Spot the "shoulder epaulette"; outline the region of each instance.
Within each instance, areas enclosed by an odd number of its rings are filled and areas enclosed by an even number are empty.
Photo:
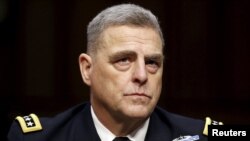
[[[223,123],[221,122],[216,121],[212,120],[211,119],[210,117],[206,117],[205,122],[203,133],[204,135],[208,136],[208,125],[223,125]]]
[[[42,130],[42,127],[38,117],[34,114],[30,114],[30,115],[22,117],[21,116],[17,116],[16,119],[19,123],[22,129],[23,133],[25,133],[37,131]]]

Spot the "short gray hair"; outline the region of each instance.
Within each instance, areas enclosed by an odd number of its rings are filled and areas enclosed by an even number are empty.
[[[121,5],[116,5],[108,8],[102,11],[88,24],[87,31],[87,52],[88,54],[95,53],[97,49],[98,44],[100,41],[100,37],[104,30],[111,26],[122,25],[128,25],[142,27],[148,27],[152,28],[159,33],[160,36],[162,41],[162,45],[164,46],[164,40],[162,32],[158,21],[157,18],[152,12],[137,5],[131,4],[119,4]]]

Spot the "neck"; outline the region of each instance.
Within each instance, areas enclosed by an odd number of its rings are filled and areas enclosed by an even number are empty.
[[[99,106],[92,103],[92,106],[95,114],[99,121],[111,132],[116,136],[125,136],[131,133],[141,126],[146,120],[147,119],[138,119],[127,117],[118,116],[114,114],[108,112],[102,108],[98,107],[98,108],[95,106]]]

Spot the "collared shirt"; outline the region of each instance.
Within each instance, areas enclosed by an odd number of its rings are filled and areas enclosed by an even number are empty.
[[[112,141],[116,136],[101,123],[94,112],[93,108],[92,107],[91,105],[91,113],[95,127],[99,136],[101,140],[102,141]],[[150,121],[149,117],[142,125],[130,134],[126,136],[132,141],[144,141],[145,139],[145,138],[147,131],[149,123],[149,119]]]

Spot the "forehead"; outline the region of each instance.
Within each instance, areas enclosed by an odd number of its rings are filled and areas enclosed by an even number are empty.
[[[124,26],[111,26],[113,27],[109,27],[103,31],[101,39],[101,50],[111,50],[135,50],[139,49],[144,51],[145,53],[148,52],[153,52],[162,53],[163,47],[161,39],[159,34],[154,29],[147,27]]]

